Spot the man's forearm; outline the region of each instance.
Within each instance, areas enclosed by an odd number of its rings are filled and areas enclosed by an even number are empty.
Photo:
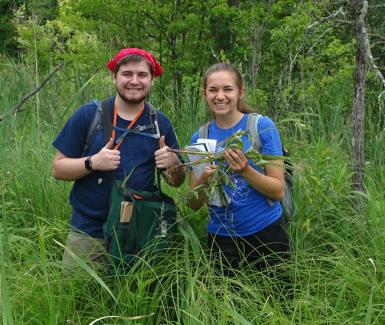
[[[53,165],[53,174],[54,178],[69,181],[74,181],[80,178],[90,174],[91,172],[84,167],[85,166],[84,162],[87,157],[77,158],[70,158],[64,157],[66,158],[55,159]]]

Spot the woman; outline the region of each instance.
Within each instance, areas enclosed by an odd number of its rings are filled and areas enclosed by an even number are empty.
[[[256,265],[258,269],[262,269],[268,265],[273,265],[289,255],[290,246],[288,236],[285,230],[285,223],[280,202],[284,195],[284,178],[281,142],[278,131],[272,120],[263,115],[258,121],[257,129],[259,133],[261,142],[261,154],[278,157],[261,168],[257,168],[240,149],[225,149],[224,157],[229,167],[228,176],[235,187],[224,185],[224,189],[229,203],[224,206],[209,204],[208,242],[211,254],[211,258],[217,261],[223,260],[224,264],[234,269],[238,268],[243,260]],[[237,131],[242,130],[246,131],[247,113],[252,112],[243,101],[245,93],[240,72],[231,64],[218,63],[208,69],[204,77],[203,95],[214,117],[208,127],[208,134],[207,139],[216,139],[216,151],[222,150],[221,143]],[[205,190],[201,187],[209,187],[210,179],[215,172],[216,166],[208,166],[198,178],[193,170],[190,175],[190,189],[198,191],[198,195],[190,195],[188,204],[192,209],[197,210],[208,201]],[[251,146],[251,140],[246,133],[242,138],[245,150]],[[199,130],[192,136],[191,143],[196,143],[199,137]]]

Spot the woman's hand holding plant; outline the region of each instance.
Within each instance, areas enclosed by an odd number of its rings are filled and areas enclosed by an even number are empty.
[[[224,152],[224,157],[227,162],[232,170],[233,170],[241,175],[249,168],[248,159],[243,152],[239,149],[233,149],[229,148],[231,149],[226,149]]]

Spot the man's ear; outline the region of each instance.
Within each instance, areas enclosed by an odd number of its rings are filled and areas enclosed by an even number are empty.
[[[240,98],[243,99],[246,93],[244,88],[243,87],[240,91]]]
[[[201,94],[205,99],[206,97],[205,89],[203,89],[201,90]]]

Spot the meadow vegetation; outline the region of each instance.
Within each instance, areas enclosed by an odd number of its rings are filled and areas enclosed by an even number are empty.
[[[385,134],[384,93],[372,70],[367,68],[364,130],[365,146],[365,192],[352,191],[352,89],[355,58],[355,47],[350,2],[320,1],[275,1],[231,1],[237,5],[229,8],[230,1],[214,0],[182,2],[150,1],[157,7],[149,18],[145,1],[133,1],[124,13],[117,1],[93,0],[36,1],[26,7],[14,0],[17,11],[7,11],[12,17],[12,28],[19,38],[6,49],[13,55],[0,55],[0,318],[3,324],[274,324],[385,324],[385,190]],[[193,132],[211,117],[199,95],[203,70],[215,60],[228,60],[239,66],[246,79],[247,102],[259,112],[270,116],[277,123],[284,145],[289,149],[294,169],[294,197],[296,213],[288,228],[292,241],[292,260],[260,274],[245,264],[233,278],[216,273],[207,257],[206,240],[207,210],[194,212],[187,207],[187,183],[178,189],[165,187],[167,193],[175,198],[179,209],[178,220],[179,233],[175,247],[154,264],[143,258],[124,276],[112,277],[87,268],[79,261],[84,270],[80,275],[65,279],[61,272],[61,257],[69,226],[70,206],[68,200],[71,183],[54,180],[52,176],[52,160],[55,153],[51,141],[77,107],[95,98],[102,99],[114,93],[111,77],[105,69],[105,63],[116,50],[129,46],[143,47],[154,52],[166,68],[164,76],[157,81],[149,100],[172,120],[181,146],[188,145]],[[377,40],[372,49],[382,67],[384,42],[374,34],[383,35],[385,28],[380,8],[372,7],[368,20],[372,39]],[[39,83],[60,60],[66,65],[34,96],[28,100],[18,114],[9,114],[12,107]],[[334,12],[336,20],[321,20]]]
[[[177,189],[167,188],[167,192],[176,198],[180,209],[179,220],[180,235],[175,248],[155,265],[149,265],[144,258],[125,276],[115,278],[85,270],[81,277],[63,278],[60,269],[62,246],[67,234],[70,209],[68,202],[69,183],[54,180],[51,175],[51,166],[54,150],[50,143],[70,113],[81,103],[90,98],[103,98],[112,92],[107,74],[99,74],[79,93],[80,86],[88,81],[67,68],[57,76],[34,98],[24,105],[25,110],[15,115],[7,115],[0,125],[0,146],[2,161],[0,168],[1,220],[0,231],[1,295],[1,311],[4,324],[87,324],[101,317],[120,316],[99,321],[108,323],[209,324],[268,324],[381,323],[385,322],[384,289],[384,255],[385,207],[383,166],[384,130],[368,112],[367,135],[366,194],[351,192],[349,150],[350,132],[346,125],[346,116],[335,113],[340,108],[331,106],[329,111],[317,112],[304,110],[294,118],[278,123],[283,135],[283,140],[291,150],[294,167],[294,197],[297,212],[289,227],[293,245],[292,263],[279,266],[293,280],[290,289],[282,285],[279,269],[272,273],[257,273],[245,265],[233,279],[214,273],[206,255],[205,242],[206,211],[192,212],[185,204],[187,186]],[[9,108],[34,85],[31,67],[3,60],[1,67],[1,108]],[[168,107],[157,102],[157,93],[153,92],[152,99],[173,119],[181,144],[187,144],[191,133],[205,120],[206,108],[202,102],[193,113],[187,103],[183,106],[180,119],[175,119]],[[363,209],[357,212],[355,206],[358,199],[363,203]],[[128,320],[134,316],[147,316],[138,320]]]

